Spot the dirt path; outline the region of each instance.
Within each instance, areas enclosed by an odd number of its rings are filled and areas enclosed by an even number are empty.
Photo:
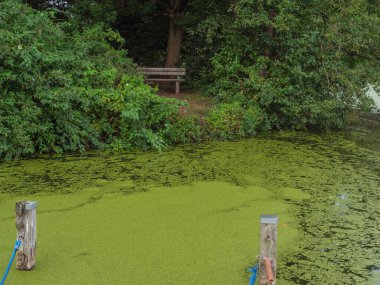
[[[165,91],[160,91],[159,94],[160,96],[168,98],[175,98],[180,100],[185,101],[189,104],[185,107],[181,107],[181,114],[186,115],[195,115],[204,116],[214,105],[212,101],[208,98],[197,93],[183,92],[179,94],[172,93]]]

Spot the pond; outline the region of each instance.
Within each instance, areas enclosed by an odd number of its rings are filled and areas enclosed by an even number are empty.
[[[254,264],[259,250],[259,214],[279,214],[278,250],[278,284],[380,284],[380,156],[379,141],[380,127],[365,129],[358,128],[346,133],[332,133],[320,135],[301,133],[281,133],[235,142],[210,143],[178,147],[163,152],[109,153],[96,152],[52,158],[48,157],[2,163],[0,173],[0,271],[4,270],[15,239],[14,205],[17,200],[38,200],[38,241],[37,266],[33,272],[17,272],[13,269],[7,279],[10,284],[248,284],[249,276],[246,269]]]

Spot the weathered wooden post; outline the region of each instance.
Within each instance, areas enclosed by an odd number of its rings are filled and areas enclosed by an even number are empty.
[[[181,76],[177,75],[177,81],[174,83],[176,84],[175,87],[175,94],[179,94],[180,92],[180,77]]]
[[[17,270],[31,270],[35,267],[36,257],[37,219],[36,214],[37,206],[37,202],[29,201],[24,202],[16,202],[16,218],[17,238],[21,240],[21,245],[17,253],[16,266]]]
[[[260,266],[259,285],[272,285],[276,284],[276,270],[277,266],[276,262],[277,248],[277,232],[278,216],[262,215],[261,218],[260,248]]]

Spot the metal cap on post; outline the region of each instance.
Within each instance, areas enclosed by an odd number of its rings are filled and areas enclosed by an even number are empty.
[[[17,259],[16,264],[17,270],[31,270],[35,267],[36,257],[36,249],[37,227],[37,217],[36,212],[38,203],[34,201],[25,201],[21,202],[16,202],[16,218],[17,238],[21,240],[21,245],[17,253]]]
[[[278,224],[278,216],[276,215],[261,215],[261,224]]]
[[[32,210],[37,208],[38,204],[38,202],[34,201],[27,201],[25,205],[25,209],[28,210]]]

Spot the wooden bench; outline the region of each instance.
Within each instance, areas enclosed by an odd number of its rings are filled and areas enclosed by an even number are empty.
[[[137,71],[141,73],[145,76],[145,81],[148,82],[175,82],[175,93],[179,95],[180,89],[180,82],[184,81],[185,80],[180,77],[185,75],[187,73],[186,72],[185,68],[157,68],[139,67],[138,66]]]

